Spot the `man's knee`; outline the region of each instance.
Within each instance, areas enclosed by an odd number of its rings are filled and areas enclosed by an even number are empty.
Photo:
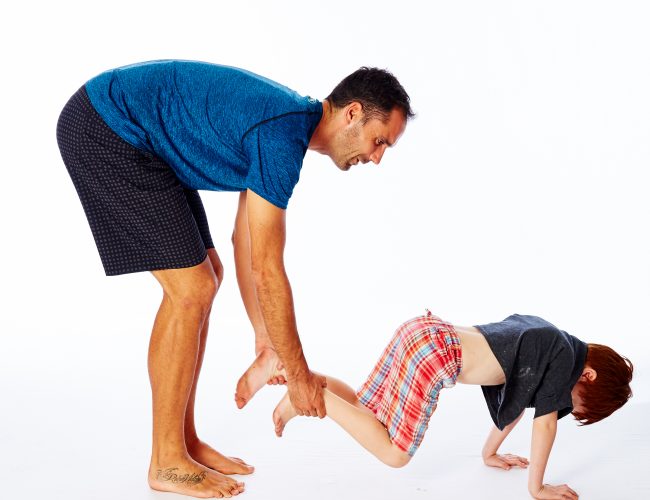
[[[208,311],[211,307],[219,286],[219,282],[216,274],[210,262],[204,262],[202,265],[192,268],[177,270],[172,274],[156,275],[163,288],[164,294],[173,306],[186,310],[197,309]]]
[[[216,251],[213,247],[212,249],[208,249],[208,259],[212,267],[217,280],[217,289],[220,287],[224,277],[224,268]]]

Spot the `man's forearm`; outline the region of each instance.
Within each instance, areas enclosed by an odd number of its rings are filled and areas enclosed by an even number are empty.
[[[545,470],[552,447],[556,433],[557,425],[557,411],[534,419],[532,436],[528,487],[530,494],[534,496],[542,489]]]
[[[254,270],[253,274],[258,301],[264,318],[267,332],[279,357],[285,368],[289,381],[307,373],[308,369],[297,330],[291,286],[283,269],[269,269]]]
[[[260,349],[269,343],[263,316],[260,308],[251,267],[251,257],[250,240],[246,209],[246,192],[240,195],[238,211],[236,217],[232,240],[234,248],[234,256],[237,280],[243,302],[248,316],[256,335],[256,355]]]

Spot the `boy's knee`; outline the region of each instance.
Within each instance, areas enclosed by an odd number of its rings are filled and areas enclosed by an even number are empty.
[[[410,462],[411,456],[407,453],[403,451],[393,444],[390,450],[382,460],[385,464],[391,467],[396,468],[400,468],[405,466]]]

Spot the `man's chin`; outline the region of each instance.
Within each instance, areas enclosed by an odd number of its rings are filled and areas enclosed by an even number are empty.
[[[343,163],[345,164],[337,164],[337,166],[340,170],[344,171],[348,171],[351,167],[352,165],[348,163]]]

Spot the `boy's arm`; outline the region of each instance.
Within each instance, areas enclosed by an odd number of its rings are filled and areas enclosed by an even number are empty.
[[[533,424],[531,447],[531,455],[528,485],[529,492],[533,498],[540,499],[569,499],[573,500],[578,498],[578,494],[566,485],[555,486],[549,485],[543,483],[544,474],[545,470],[556,433],[557,425],[557,412],[552,412],[534,419]]]
[[[501,468],[508,470],[514,466],[525,468],[528,466],[528,459],[510,454],[497,454],[498,449],[507,436],[520,420],[525,412],[522,412],[515,420],[505,427],[503,431],[500,430],[494,425],[484,445],[482,452],[482,457],[486,465]]]

